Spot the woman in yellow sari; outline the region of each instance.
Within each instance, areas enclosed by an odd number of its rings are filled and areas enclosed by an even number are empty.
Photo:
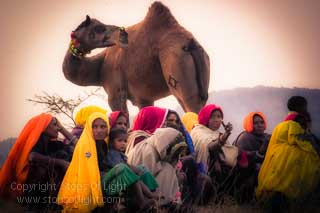
[[[57,203],[63,206],[65,212],[89,212],[98,207],[102,207],[106,198],[102,194],[109,194],[115,190],[120,192],[132,187],[134,192],[136,192],[137,203],[141,209],[148,207],[154,203],[153,200],[148,200],[149,202],[142,198],[144,194],[140,184],[139,177],[132,172],[126,164],[118,164],[110,170],[107,169],[108,166],[106,160],[107,153],[108,149],[107,146],[110,127],[108,119],[105,114],[94,112],[89,117],[86,122],[85,127],[76,145],[72,159],[72,160],[61,185],[57,200]],[[106,180],[105,182],[110,182],[115,179],[117,180],[116,184],[112,185],[101,184],[101,179]]]
[[[263,201],[271,201],[271,206],[276,197],[280,197],[290,201],[300,199],[306,196],[315,190],[319,182],[320,174],[320,159],[318,154],[310,141],[306,138],[306,130],[305,121],[304,123],[299,120],[297,115],[293,120],[289,120],[282,122],[276,126],[272,134],[266,154],[258,178],[258,187],[256,193],[257,198]]]
[[[76,145],[71,162],[61,185],[57,199],[57,203],[63,206],[64,211],[89,212],[100,206],[104,205],[101,186],[98,156],[97,152],[98,150],[103,151],[103,143],[98,143],[102,146],[97,149],[95,138],[100,139],[106,145],[108,141],[109,123],[105,114],[96,112],[91,114],[91,115],[86,122],[85,127]],[[98,119],[101,124],[93,126],[94,121]],[[95,131],[96,129],[100,131]]]
[[[99,112],[103,114],[106,114],[107,112],[108,111],[98,106],[93,105],[89,105],[89,106],[82,107],[76,114],[74,119],[75,121],[76,126],[73,128],[71,133],[78,138],[80,138],[82,132],[85,126],[87,120],[91,114],[95,112]]]

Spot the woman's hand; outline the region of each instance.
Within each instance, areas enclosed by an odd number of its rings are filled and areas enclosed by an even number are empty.
[[[268,137],[267,139],[265,139],[259,149],[259,154],[264,155],[266,154],[264,153],[266,153],[269,142],[269,141]]]
[[[65,170],[67,170],[68,167],[70,163],[67,161],[60,159],[55,159],[55,163],[59,166]]]
[[[229,121],[226,126],[224,123],[225,122],[222,122],[223,128],[224,126],[225,131],[220,137],[219,143],[220,145],[224,145],[226,142],[228,138],[231,134],[232,129],[233,131],[233,126]]]
[[[230,135],[232,130],[233,130],[233,126],[229,121],[226,126],[223,121],[222,124],[225,130],[225,134],[226,133]]]
[[[61,132],[62,128],[63,130],[64,128],[59,120],[55,117],[57,124],[59,132]]]
[[[75,144],[77,142],[77,138],[70,133],[60,122],[57,118],[56,118],[58,129],[61,134],[71,142],[69,143]]]

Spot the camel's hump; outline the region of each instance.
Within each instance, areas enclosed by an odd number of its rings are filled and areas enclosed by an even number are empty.
[[[160,23],[164,23],[165,22],[167,26],[172,24],[177,24],[177,22],[173,15],[171,13],[168,7],[163,4],[162,3],[162,2],[157,1],[153,3],[152,4],[149,8],[148,12],[145,18],[145,21],[149,23],[149,24],[156,25]]]

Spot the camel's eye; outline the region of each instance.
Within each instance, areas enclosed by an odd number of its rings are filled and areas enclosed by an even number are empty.
[[[106,30],[104,26],[99,25],[94,27],[94,31],[97,33],[102,33]]]
[[[95,37],[95,33],[94,32],[90,32],[89,34],[89,38],[92,39],[96,38]]]

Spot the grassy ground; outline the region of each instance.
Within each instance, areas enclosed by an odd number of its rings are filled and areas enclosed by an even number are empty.
[[[268,211],[262,209],[256,204],[246,204],[240,205],[235,202],[232,197],[225,197],[223,204],[218,204],[218,205],[213,202],[209,202],[206,206],[190,206],[183,208],[178,212],[189,213],[236,213],[263,213]],[[27,208],[11,202],[5,202],[0,200],[0,213],[11,212],[44,212],[43,210],[41,211],[32,210],[32,211],[28,210]],[[320,212],[320,204],[319,200],[314,200],[311,206],[308,200],[308,204],[297,207],[296,206],[285,210],[284,212],[302,213],[305,212]],[[157,208],[150,212],[164,213],[169,212],[173,212],[166,209],[161,208]],[[125,213],[129,212],[130,209],[122,208],[117,211],[113,212]],[[58,212],[60,211],[45,210],[45,212]],[[106,212],[106,210],[98,211],[99,212]],[[106,209],[109,210],[111,209]]]

